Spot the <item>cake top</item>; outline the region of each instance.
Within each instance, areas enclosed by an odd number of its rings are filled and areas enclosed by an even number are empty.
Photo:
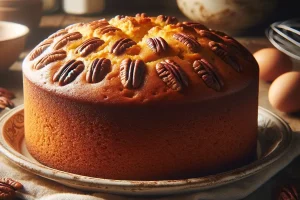
[[[23,63],[23,71],[26,78],[40,87],[54,94],[80,101],[96,103],[143,104],[158,102],[191,102],[220,97],[230,93],[239,91],[258,79],[258,66],[251,53],[238,42],[224,33],[209,29],[202,24],[190,22],[180,22],[174,17],[160,15],[156,17],[148,17],[145,13],[134,16],[117,16],[108,21],[104,19],[91,22],[74,24],[62,29],[51,35],[32,50]]]

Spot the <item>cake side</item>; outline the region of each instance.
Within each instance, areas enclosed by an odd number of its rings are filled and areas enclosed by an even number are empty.
[[[40,162],[46,165],[60,170],[93,177],[127,180],[156,180],[190,178],[222,172],[241,166],[250,162],[256,152],[257,130],[257,84],[253,81],[246,89],[225,97],[198,103],[163,106],[146,106],[142,107],[122,106],[105,106],[83,103],[61,98],[50,92],[44,90],[29,81],[24,77],[25,111],[25,133],[26,145],[30,153]]]
[[[249,52],[235,40],[223,33],[209,29],[200,24],[187,22],[179,23],[175,18],[166,16],[148,17],[142,13],[135,17],[123,16],[118,16],[108,21],[104,19],[88,23],[81,23],[73,25],[61,30],[50,36],[38,45],[26,58],[23,65],[24,75],[35,84],[46,90],[57,94],[63,97],[85,102],[111,104],[139,104],[189,102],[218,98],[243,89],[249,85],[254,77],[258,75],[258,65]]]

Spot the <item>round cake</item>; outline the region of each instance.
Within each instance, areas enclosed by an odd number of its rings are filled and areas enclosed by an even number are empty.
[[[250,161],[256,153],[258,101],[258,66],[251,53],[235,40],[221,32],[209,29],[201,24],[190,22],[178,22],[175,17],[165,16],[149,17],[144,13],[133,16],[116,16],[108,21],[104,19],[87,23],[80,23],[69,26],[51,35],[32,50],[23,63],[24,85],[25,138],[28,150],[36,160],[52,168],[87,176],[111,179],[134,180],[155,180],[192,178],[221,172],[242,166]]]

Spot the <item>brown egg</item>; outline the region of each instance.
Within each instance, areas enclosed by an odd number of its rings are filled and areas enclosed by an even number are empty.
[[[260,71],[260,79],[270,82],[276,79],[276,78],[284,73],[288,72],[292,70],[292,62],[289,56],[288,56],[275,48],[264,48],[254,53],[253,55],[257,61],[259,65]]]
[[[280,76],[276,79],[274,81],[271,85],[269,91],[269,101],[273,107],[283,112],[288,112],[288,113],[300,111],[300,72],[289,72]]]

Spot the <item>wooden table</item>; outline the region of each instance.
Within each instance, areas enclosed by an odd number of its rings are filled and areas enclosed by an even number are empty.
[[[81,21],[86,22],[101,18],[109,18],[115,15],[114,13],[101,16],[88,17],[72,16],[63,14],[59,14],[44,16],[41,21],[40,28],[34,32],[32,34],[29,39],[26,50],[21,55],[19,60],[15,62],[9,71],[0,75],[0,86],[8,89],[12,91],[16,94],[16,98],[12,101],[17,105],[23,104],[22,76],[21,67],[23,59],[34,46],[48,35],[56,30],[57,30],[70,24],[76,23]],[[286,168],[279,173],[247,198],[247,200],[262,199],[276,199],[273,196],[275,188],[285,183],[297,183],[297,176],[300,182],[300,158],[294,161]],[[275,113],[287,121],[294,131],[300,131],[300,113],[291,115],[280,112],[272,108],[268,100],[268,91],[270,84],[260,81],[259,101],[259,105]],[[263,37],[238,37],[237,39],[243,44],[252,52],[254,52],[259,49],[272,46],[266,38],[262,36]],[[179,20],[187,20],[182,14],[177,14]],[[300,63],[294,62],[295,70],[299,70]],[[158,12],[153,14],[159,14]]]

